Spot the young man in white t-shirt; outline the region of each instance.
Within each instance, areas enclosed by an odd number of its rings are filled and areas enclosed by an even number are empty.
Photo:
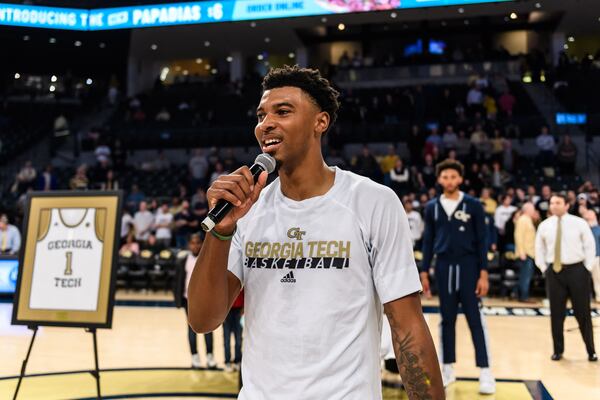
[[[400,201],[392,190],[363,177],[325,165],[321,149],[322,137],[334,122],[338,108],[337,93],[318,71],[294,67],[272,70],[263,80],[263,93],[257,112],[256,138],[263,152],[271,154],[277,160],[279,178],[266,188],[267,173],[263,172],[255,184],[247,166],[218,178],[207,191],[207,198],[212,208],[220,198],[231,202],[235,207],[207,236],[189,284],[189,323],[196,332],[211,332],[223,322],[231,305],[243,286],[245,291],[245,333],[242,365],[243,385],[239,398],[246,400],[290,399],[373,400],[382,399],[379,356],[382,317],[384,309],[390,322],[397,361],[409,398],[444,399],[441,376],[431,336],[422,314],[419,294],[421,287],[414,260],[408,222]]]

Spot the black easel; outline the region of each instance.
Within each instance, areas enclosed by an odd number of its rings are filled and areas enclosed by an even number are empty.
[[[13,400],[16,400],[20,387],[23,378],[25,374],[26,367],[29,359],[33,344],[37,334],[38,328],[37,324],[36,326],[28,326],[28,330],[29,329],[33,330],[33,335],[31,339],[30,343],[26,357],[23,362],[22,365],[18,381],[13,398]]]
[[[95,369],[92,371],[90,371],[91,375],[96,379],[97,399],[102,399],[100,388],[100,374],[98,360],[98,358],[96,328],[89,328],[85,331],[92,333],[93,337],[94,358],[95,362]],[[23,378],[25,374],[26,367],[30,356],[33,344],[37,334],[38,328],[37,324],[32,326],[28,326],[28,330],[29,329],[33,330],[33,335],[31,339],[30,343],[26,357],[23,362],[22,365],[17,385],[13,396],[13,400],[17,399],[18,394]]]
[[[95,377],[96,380],[97,396],[98,399],[102,399],[100,387],[100,377],[98,360],[97,339],[96,332],[96,328],[89,328],[85,331],[92,333],[93,337],[94,358],[95,362],[95,370],[89,372]]]

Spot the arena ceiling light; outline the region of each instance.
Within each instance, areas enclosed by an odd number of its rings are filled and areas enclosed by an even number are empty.
[[[518,17],[518,15],[514,12],[513,11],[510,15],[510,19],[512,20],[516,20]]]
[[[227,62],[230,63],[233,61],[233,57],[232,56],[228,56],[226,59]]]
[[[288,55],[289,58],[291,59],[295,58],[296,55],[294,54],[296,53],[290,52]]]
[[[201,58],[196,58],[195,62],[198,64],[201,64],[203,61],[203,59]]]
[[[52,75],[51,78],[51,82],[55,82],[57,81],[57,77],[56,75]]]
[[[78,40],[74,42],[74,46],[77,47],[78,47],[82,46],[82,42]]]
[[[28,35],[24,35],[23,38],[24,41],[28,41],[30,40],[30,36]]]
[[[87,86],[92,85],[93,81],[91,78],[88,78],[86,81],[86,84],[89,85]]]
[[[337,28],[340,32],[341,31],[345,30],[346,27],[344,23],[339,23],[341,24],[338,24]]]
[[[106,47],[106,44],[104,42],[100,42],[99,45],[100,48],[102,49]]]
[[[156,51],[158,48],[159,47],[155,44],[153,44],[150,46],[151,50]]]
[[[15,73],[14,75],[14,79],[16,80],[20,79],[21,75],[19,73]]]

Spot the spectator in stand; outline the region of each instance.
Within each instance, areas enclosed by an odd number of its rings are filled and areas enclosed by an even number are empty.
[[[541,219],[544,220],[548,217],[549,206],[550,204],[550,200],[552,193],[551,189],[549,185],[543,185],[541,191],[541,196],[535,204],[536,209],[539,213]]]
[[[17,175],[16,180],[16,187],[14,191],[19,194],[26,192],[30,188],[34,186],[37,175],[35,168],[33,168],[31,161],[26,161],[24,165],[20,170]]]
[[[126,236],[125,242],[121,247],[119,251],[120,256],[121,255],[125,255],[127,253],[138,255],[140,251],[140,247],[139,245],[135,240],[135,235],[133,231],[130,231]]]
[[[594,296],[596,303],[600,303],[600,226],[598,223],[598,217],[596,213],[592,210],[587,210],[583,217],[587,221],[590,226],[595,239],[596,247],[596,253],[595,262],[591,272],[594,292]]]
[[[139,204],[139,210],[135,213],[133,222],[134,224],[136,236],[135,237],[137,241],[143,245],[148,239],[152,231],[154,220],[154,215],[147,209],[148,207],[146,201],[141,201]]]
[[[536,141],[536,145],[539,151],[538,156],[539,164],[544,167],[553,165],[554,161],[555,141],[553,136],[549,134],[549,129],[546,125],[541,128],[541,133],[537,136]]]
[[[87,190],[89,186],[89,180],[87,176],[87,166],[84,164],[77,168],[76,173],[71,179],[69,183],[69,188],[72,190]]]
[[[497,115],[498,111],[496,100],[489,94],[485,94],[483,102],[483,106],[486,112],[486,116],[488,120],[492,120],[492,121],[496,120]]]
[[[505,143],[506,139],[502,135],[500,129],[496,128],[494,130],[493,136],[490,140],[491,146],[491,156],[494,161],[502,162],[505,149]]]
[[[456,151],[457,159],[463,163],[469,162],[469,157],[471,153],[472,144],[470,140],[466,136],[465,131],[461,129],[458,134],[458,136],[455,147]]]
[[[402,200],[403,205],[405,209],[410,229],[411,237],[414,249],[421,249],[421,244],[420,242],[422,238],[424,230],[424,223],[421,214],[413,209],[413,204],[406,195]]]
[[[512,204],[518,208],[522,207],[522,206],[526,201],[527,203],[527,195],[524,189],[522,188],[517,188],[515,191],[515,195],[513,199],[513,203]]]
[[[390,170],[389,174],[391,182],[391,187],[400,198],[406,194],[410,191],[410,175],[409,168],[403,164],[403,160],[398,157],[395,164],[394,168]]]
[[[537,195],[536,187],[533,185],[528,185],[527,190],[527,200],[531,202],[535,205],[539,201],[540,197],[540,196]]]
[[[537,214],[534,205],[528,202],[523,205],[521,215],[516,221],[514,234],[515,248],[515,254],[519,262],[519,282],[515,289],[518,290],[519,301],[527,303],[536,303],[533,301],[529,300],[529,292],[531,280],[534,272],[535,246],[535,240],[536,230],[534,222]]]
[[[517,206],[512,205],[513,201],[513,197],[509,195],[502,196],[502,202],[496,209],[494,216],[494,224],[497,229],[498,233],[498,243],[500,251],[505,251],[506,236],[505,238],[506,233],[505,230],[506,224],[517,209]]]
[[[495,190],[500,191],[510,183],[512,179],[509,173],[502,169],[500,164],[497,160],[492,163],[492,170],[490,173],[490,181],[491,185]]]
[[[223,165],[220,161],[215,164],[214,168],[214,172],[212,173],[209,181],[209,185],[213,185],[211,184],[220,177],[220,176],[229,174],[229,172],[225,170]]]
[[[53,172],[53,168],[50,164],[45,167],[44,172],[41,173],[37,179],[36,190],[41,191],[52,191],[58,189],[57,179]]]
[[[392,182],[391,176],[391,172],[396,166],[399,157],[396,153],[396,148],[392,145],[388,145],[388,154],[382,157],[380,161],[380,165],[384,178],[384,184],[387,186],[391,186]]]
[[[486,133],[483,129],[482,125],[477,124],[470,138],[471,143],[475,149],[476,159],[480,161],[488,160],[491,155],[491,144],[488,137]]]
[[[433,127],[425,142],[425,154],[433,154],[434,148],[436,147],[439,149],[443,149],[443,145],[444,145],[442,138],[439,134],[437,127]]]
[[[467,95],[466,103],[468,108],[471,115],[475,115],[476,112],[480,112],[482,110],[483,100],[483,94],[481,90],[480,86],[474,83],[469,91]]]
[[[356,157],[354,165],[355,172],[360,175],[368,177],[375,181],[379,181],[381,174],[379,165],[376,159],[371,152],[368,146],[364,145],[362,151],[362,153]]]
[[[169,211],[169,204],[166,202],[162,202],[160,209],[156,213],[154,217],[153,229],[155,230],[156,234],[157,243],[161,250],[170,247],[172,238],[171,227],[172,229],[173,215]]]
[[[118,190],[120,187],[118,180],[115,177],[114,171],[110,168],[106,173],[106,177],[104,181],[100,183],[100,189],[103,190]]]
[[[436,176],[435,165],[433,161],[433,157],[428,153],[425,157],[425,162],[423,166],[422,165],[418,174],[418,179],[420,188],[419,189],[423,191],[435,186],[436,181],[437,177]]]
[[[508,88],[504,92],[500,97],[498,102],[501,111],[506,117],[511,118],[513,114],[514,107],[516,103],[516,99],[511,93]]]
[[[120,237],[121,241],[125,240],[128,234],[132,232],[135,236],[135,231],[134,220],[128,207],[126,205],[123,209],[123,214],[121,220],[121,224]]]
[[[196,191],[199,188],[205,189],[207,185],[207,177],[209,166],[208,161],[204,155],[202,149],[196,149],[193,156],[190,160],[188,165],[191,178],[191,186],[192,191]]]
[[[239,371],[241,366],[242,352],[242,331],[241,318],[243,314],[244,300],[243,288],[232,305],[228,314],[223,324],[225,367],[225,372]],[[233,363],[231,359],[231,336],[234,335],[235,345]]]
[[[477,193],[481,192],[481,191],[484,186],[484,182],[482,174],[478,163],[472,163],[471,168],[466,174],[465,185],[466,187],[473,190]]]
[[[456,149],[457,147],[458,136],[456,134],[452,125],[447,125],[446,130],[442,136],[442,146],[445,151],[448,152],[453,149]]]
[[[138,209],[140,202],[144,201],[145,199],[145,195],[139,190],[139,186],[136,184],[131,185],[131,190],[129,194],[126,199],[126,205],[129,209],[134,210]]]
[[[492,197],[490,188],[485,187],[481,191],[480,201],[482,202],[484,210],[487,214],[494,215],[497,207],[497,203],[495,199]]]
[[[560,170],[561,174],[569,175],[573,175],[575,171],[575,167],[576,163],[578,150],[576,145],[572,141],[571,137],[569,135],[565,135],[562,140],[558,146],[557,151],[557,157]]]
[[[9,223],[9,220],[7,214],[0,214],[0,254],[14,255],[18,254],[20,249],[21,243],[21,236],[19,231],[17,227]]]
[[[182,207],[180,212],[174,215],[174,226],[176,247],[181,249],[185,247],[190,234],[199,229],[199,222],[190,209],[190,203],[185,199],[182,203]]]
[[[96,160],[98,164],[107,163],[107,165],[110,161],[111,154],[111,150],[109,146],[105,143],[104,142],[100,142],[96,148],[95,147],[94,153]]]

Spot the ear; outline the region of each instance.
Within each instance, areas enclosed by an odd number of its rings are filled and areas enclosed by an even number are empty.
[[[329,127],[330,121],[330,116],[327,112],[323,111],[317,114],[315,120],[314,132],[322,136],[326,132]]]

